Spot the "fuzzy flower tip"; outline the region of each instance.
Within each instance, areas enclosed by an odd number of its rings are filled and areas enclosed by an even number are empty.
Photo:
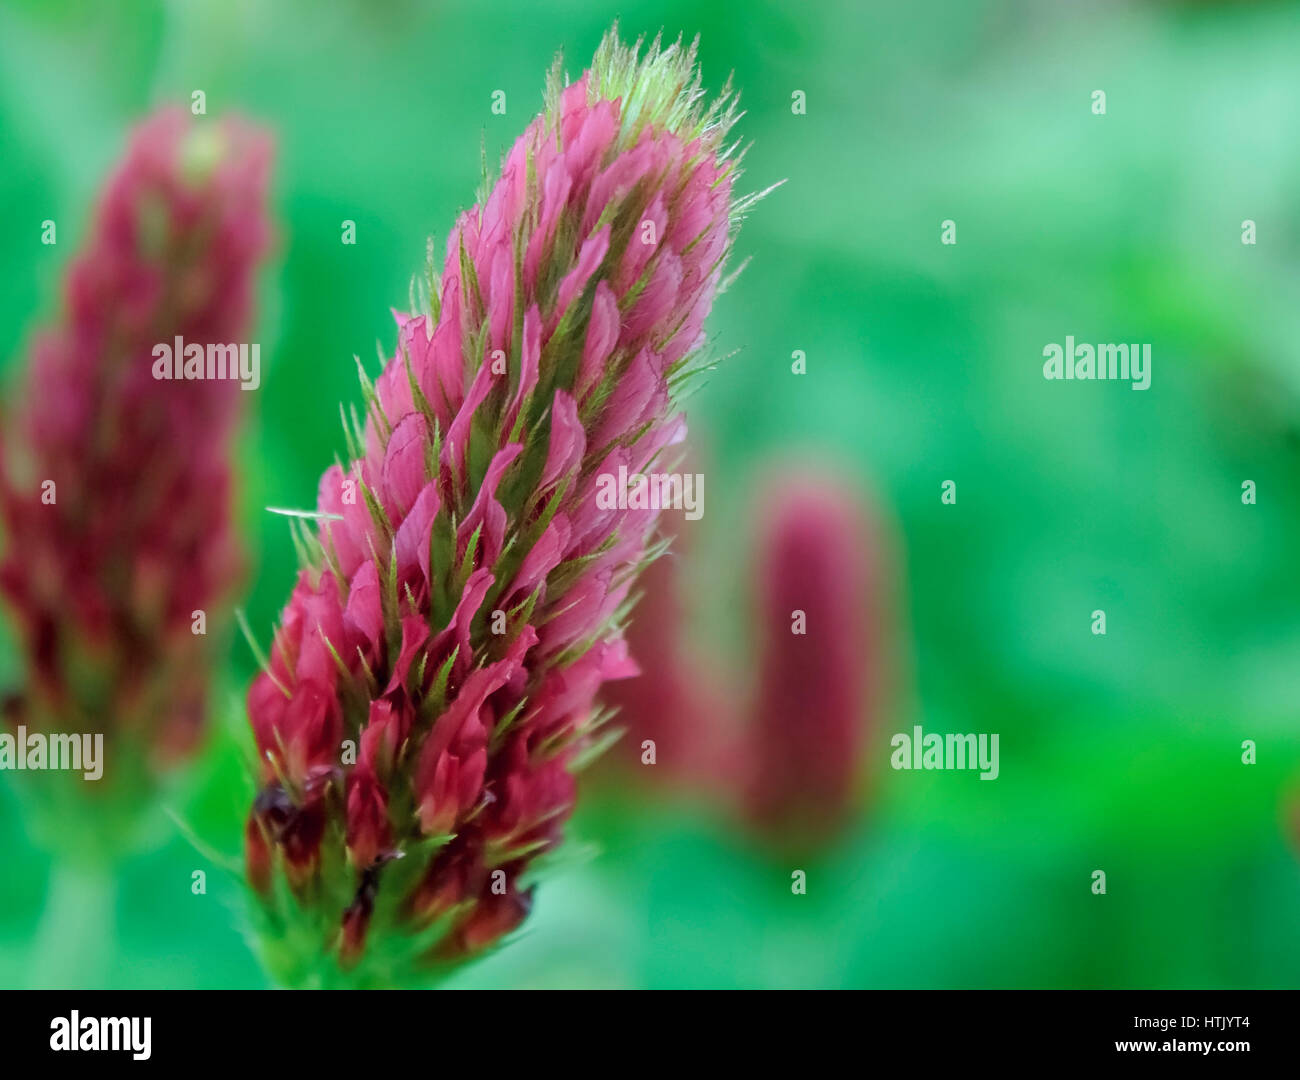
[[[398,317],[398,348],[372,386],[363,376],[367,419],[349,427],[350,463],[326,471],[318,489],[319,527],[297,531],[305,563],[275,639],[269,666],[251,686],[247,706],[262,764],[261,787],[246,828],[247,875],[265,900],[268,963],[285,982],[321,981],[323,969],[354,968],[353,980],[393,981],[399,967],[475,954],[516,927],[529,911],[537,859],[556,845],[574,803],[574,771],[596,745],[604,715],[593,703],[601,683],[633,673],[621,626],[635,574],[656,548],[654,511],[613,509],[596,497],[599,477],[647,471],[685,436],[673,392],[699,363],[705,323],[745,200],[732,199],[736,163],[723,139],[736,115],[728,94],[708,108],[702,105],[693,47],[625,48],[611,33],[583,78],[565,87],[553,72],[545,110],[513,145],[491,190],[454,225],[441,278],[430,273],[426,314]]]
[[[26,659],[26,681],[5,702],[8,719],[32,729],[104,734],[105,771],[96,792],[127,785],[135,764],[145,777],[192,747],[201,728],[209,673],[208,619],[237,582],[242,561],[230,522],[230,442],[241,399],[237,382],[155,380],[155,348],[178,338],[197,346],[248,342],[256,268],[270,238],[264,207],[271,146],[265,137],[236,122],[200,123],[178,108],[157,113],[140,126],[102,194],[89,238],[67,273],[61,319],[33,343],[28,373],[0,442],[1,595],[12,609]]]

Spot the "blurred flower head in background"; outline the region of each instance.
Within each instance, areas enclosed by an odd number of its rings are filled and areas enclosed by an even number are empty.
[[[654,563],[640,581],[642,597],[632,614],[627,639],[641,674],[613,685],[606,695],[626,733],[626,744],[602,772],[651,782],[737,813],[779,853],[806,853],[829,847],[863,807],[867,750],[879,726],[885,686],[898,680],[883,668],[888,632],[884,594],[889,563],[878,528],[870,520],[862,497],[823,468],[805,464],[777,467],[753,510],[755,547],[746,586],[751,612],[748,650],[732,672],[720,650],[699,642],[683,579],[718,576],[723,568],[702,563],[676,538],[673,552]]]
[[[103,733],[107,766],[101,781],[75,785],[98,808],[109,798],[129,804],[143,800],[161,772],[194,749],[202,731],[214,658],[209,636],[226,622],[224,606],[241,577],[242,555],[232,525],[232,440],[242,401],[238,384],[228,380],[160,381],[153,376],[157,346],[248,344],[256,272],[271,239],[265,206],[271,157],[270,139],[241,121],[199,122],[179,108],[157,112],[136,129],[125,155],[105,184],[90,234],[67,272],[62,311],[54,326],[35,337],[25,380],[9,397],[0,449],[1,593],[13,616],[25,656],[24,681],[5,699],[8,724],[38,732]],[[114,845],[107,822],[101,840]]]
[[[815,471],[789,472],[773,480],[759,509],[754,606],[757,641],[751,670],[744,764],[745,805],[751,821],[783,845],[814,846],[830,842],[854,814],[868,741],[876,734],[882,682],[882,592],[886,581],[880,534],[869,524],[859,499],[850,489]]]
[[[692,541],[691,531],[682,527],[674,514],[664,518],[663,530],[670,547],[646,569],[637,582],[637,599],[628,619],[626,640],[639,674],[610,684],[601,697],[616,713],[616,724],[623,734],[597,772],[616,784],[628,779],[722,806],[730,802],[729,789],[737,780],[735,723],[739,712],[728,673],[721,666],[723,658],[708,650],[692,630],[691,597],[686,589],[691,570],[709,573]]]

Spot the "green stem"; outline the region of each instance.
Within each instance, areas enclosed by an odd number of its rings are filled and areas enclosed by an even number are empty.
[[[87,865],[61,860],[52,865],[44,911],[34,939],[29,969],[31,989],[108,989],[116,942],[117,883],[111,867]]]

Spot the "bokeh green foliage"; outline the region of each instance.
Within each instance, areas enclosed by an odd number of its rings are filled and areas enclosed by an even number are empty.
[[[242,603],[264,642],[291,587],[295,558],[284,521],[261,508],[312,505],[319,473],[343,447],[337,403],[358,400],[353,353],[373,366],[432,234],[440,240],[480,182],[480,141],[493,163],[537,108],[553,50],[563,47],[575,76],[616,13],[625,32],[699,33],[707,86],[736,72],[751,188],[788,179],[746,222],[737,249],[754,261],[717,305],[711,324],[720,353],[738,349],[689,405],[710,499],[694,540],[692,629],[745,669],[750,503],[777,462],[818,455],[857,482],[883,525],[895,602],[891,703],[873,747],[874,797],[844,841],[807,862],[809,894],[791,895],[790,870],[722,816],[678,800],[603,792],[584,804],[573,829],[602,853],[544,883],[528,933],[452,985],[743,986],[1295,986],[1300,968],[1300,869],[1285,840],[1280,805],[1300,779],[1300,573],[1300,276],[1299,6],[1290,3],[1078,5],[980,0],[824,4],[629,0],[610,10],[579,1],[456,3],[209,0],[105,4],[12,0],[0,7],[0,268],[0,362],[12,378],[33,325],[52,316],[60,273],[85,230],[90,198],[132,124],[150,107],[204,90],[210,115],[238,109],[277,132],[278,255],[264,277],[258,335],[266,368],[239,448],[243,522],[257,568]],[[7,784],[0,787],[0,985],[24,985],[41,966],[116,986],[261,986],[264,978],[243,939],[241,884],[179,834],[125,864],[111,891],[110,954],[97,974],[71,957],[32,956],[51,880],[49,861],[28,838]],[[220,687],[212,740],[174,808],[207,850],[234,857],[248,797],[240,699],[254,660],[236,640]],[[1001,733],[1001,778],[986,784],[971,773],[890,773],[886,737],[916,722],[936,731]],[[1065,338],[1153,343],[1153,388],[1044,381],[1041,348]],[[39,245],[42,219],[58,221],[58,247]],[[1109,615],[1104,639],[1088,632],[1095,607]],[[1106,897],[1089,892],[1092,869],[1108,872]],[[807,352],[808,375],[790,375],[792,350]],[[1239,242],[1245,218],[1258,221],[1259,244]],[[943,220],[957,221],[958,244],[938,243]],[[189,890],[197,868],[210,871],[206,897]],[[1259,743],[1258,765],[1240,763],[1245,738]],[[1241,505],[1242,480],[1257,482],[1258,505]],[[944,479],[957,481],[958,504],[940,505]],[[356,221],[358,244],[340,244],[342,220]],[[1088,108],[1096,88],[1109,95],[1104,118]],[[807,92],[807,115],[790,112],[792,90]],[[505,117],[488,109],[496,89],[507,94]]]

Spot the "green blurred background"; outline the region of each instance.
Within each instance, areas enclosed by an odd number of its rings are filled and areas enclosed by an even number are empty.
[[[894,695],[871,752],[875,794],[838,845],[799,864],[767,854],[722,815],[686,798],[596,792],[580,807],[571,835],[600,851],[545,882],[525,938],[455,977],[456,986],[1275,987],[1300,984],[1300,871],[1284,825],[1284,805],[1300,783],[1300,201],[1300,6],[1293,3],[761,2],[457,3],[206,0],[77,4],[8,0],[0,8],[0,362],[11,382],[33,328],[56,313],[59,277],[84,234],[93,196],[133,124],[151,107],[205,91],[209,117],[239,110],[276,131],[277,257],[264,276],[258,331],[265,369],[240,446],[243,518],[256,569],[242,604],[263,642],[291,588],[295,559],[285,523],[262,507],[312,505],[319,473],[343,447],[337,403],[358,399],[354,363],[394,344],[390,306],[403,306],[430,233],[440,239],[478,187],[480,140],[494,163],[540,105],[543,76],[557,48],[576,77],[615,16],[625,35],[699,33],[706,84],[716,91],[731,70],[742,93],[749,187],[787,180],[745,224],[737,250],[754,261],[716,307],[711,324],[720,352],[737,351],[689,404],[709,483],[706,515],[692,528],[693,627],[743,666],[750,501],[786,457],[822,458],[859,487],[892,541]],[[266,985],[244,937],[241,885],[162,818],[156,848],[130,861],[109,893],[51,891],[50,861],[30,843],[7,784],[0,788],[0,983],[222,988]],[[246,800],[240,700],[255,661],[233,637],[211,744],[172,805],[211,854],[236,856]],[[1001,778],[984,784],[971,772],[891,772],[887,736],[916,722],[933,731],[1001,733]],[[1153,387],[1044,381],[1041,348],[1069,334],[1081,341],[1153,343]],[[39,244],[42,219],[58,221],[58,247]],[[794,867],[808,870],[808,895],[791,895]],[[1094,608],[1107,610],[1107,636],[1089,632]],[[357,222],[357,245],[340,244],[341,220]],[[1258,222],[1258,245],[1241,244],[1242,220]],[[208,870],[208,894],[191,894],[193,870]],[[1245,738],[1258,741],[1258,765],[1241,764]],[[939,244],[944,219],[957,222],[957,245]],[[794,349],[806,351],[808,375],[790,374]],[[1092,895],[1092,870],[1107,871],[1107,895]],[[1106,90],[1107,115],[1091,113],[1092,90]],[[807,92],[807,115],[791,113],[792,90]],[[1241,504],[1245,479],[1257,482],[1258,505]],[[939,502],[946,479],[957,481],[957,505]],[[489,111],[496,89],[507,92],[506,116]]]

